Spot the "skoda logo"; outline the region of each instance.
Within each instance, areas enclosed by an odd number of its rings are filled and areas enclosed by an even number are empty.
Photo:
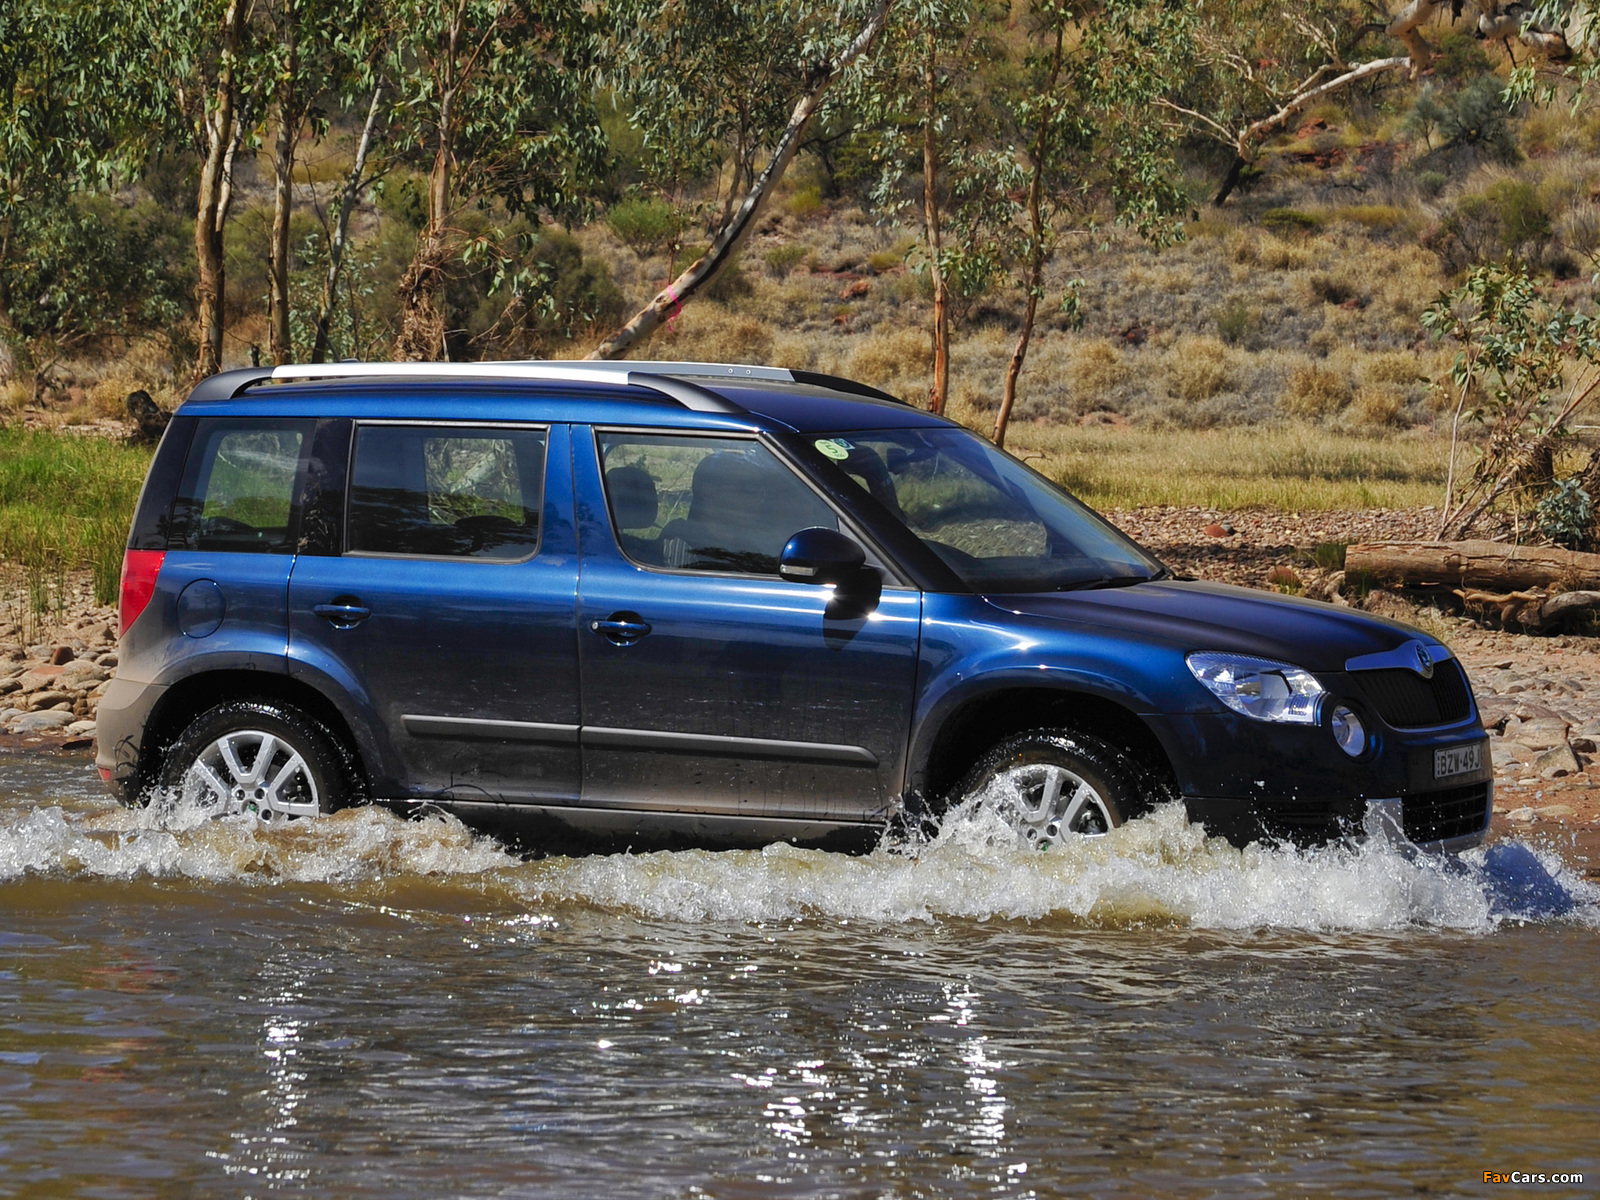
[[[1426,647],[1419,643],[1415,647],[1419,674],[1425,679],[1431,679],[1434,672],[1434,662]]]

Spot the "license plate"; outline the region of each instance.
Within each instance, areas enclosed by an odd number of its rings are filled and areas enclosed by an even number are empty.
[[[1480,770],[1482,754],[1482,742],[1435,750],[1434,756],[1434,779],[1441,779]]]

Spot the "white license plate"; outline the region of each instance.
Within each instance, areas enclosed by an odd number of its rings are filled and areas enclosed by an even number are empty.
[[[1482,743],[1474,743],[1436,750],[1434,756],[1434,779],[1441,779],[1479,770],[1481,766],[1482,750]]]

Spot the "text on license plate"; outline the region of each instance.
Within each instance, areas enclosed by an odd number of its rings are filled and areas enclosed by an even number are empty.
[[[1434,779],[1440,779],[1476,771],[1481,767],[1482,742],[1434,750]]]

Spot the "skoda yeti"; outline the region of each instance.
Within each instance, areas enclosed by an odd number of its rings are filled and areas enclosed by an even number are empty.
[[[156,795],[218,814],[251,811],[264,820],[315,816],[356,802],[438,807],[536,845],[864,845],[895,821],[931,822],[964,796],[984,796],[1031,844],[1101,834],[1165,800],[1238,845],[1260,837],[1315,842],[1376,831],[1450,851],[1481,841],[1491,813],[1491,764],[1466,676],[1448,648],[1413,628],[1326,604],[1180,578],[1060,488],[968,431],[855,382],[793,370],[680,363],[349,364],[232,371],[201,383],[174,417],[154,459],[134,519],[122,580],[120,667],[99,708],[99,770],[132,803]]]

